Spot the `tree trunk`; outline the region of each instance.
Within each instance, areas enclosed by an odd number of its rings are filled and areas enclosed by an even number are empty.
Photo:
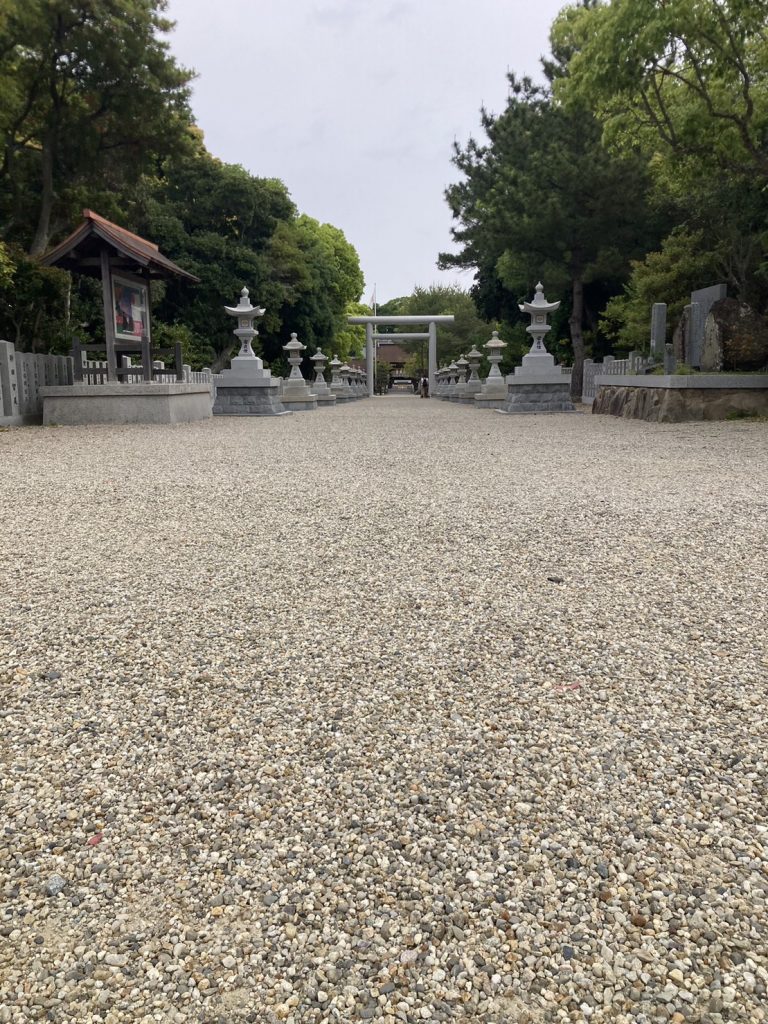
[[[572,285],[572,311],[569,320],[570,333],[573,350],[573,367],[571,379],[571,396],[573,400],[581,402],[583,382],[584,346],[582,328],[584,307],[583,298],[583,278],[580,271],[573,274]]]
[[[42,187],[37,228],[29,253],[33,257],[39,257],[45,252],[50,236],[50,224],[53,206],[54,192],[54,177],[53,173],[54,153],[54,132],[49,129],[44,138],[42,149]]]

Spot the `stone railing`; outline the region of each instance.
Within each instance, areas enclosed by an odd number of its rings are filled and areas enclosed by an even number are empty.
[[[73,384],[73,362],[72,357],[18,352],[12,343],[0,340],[0,425],[14,425],[41,420],[42,414],[42,402],[39,396],[39,388],[45,386]]]
[[[616,375],[641,373],[649,366],[653,364],[653,360],[637,352],[630,352],[626,359],[616,359],[611,356],[605,356],[602,362],[598,362],[588,359],[584,360],[582,394],[582,403],[591,404],[596,396],[597,390],[595,378],[600,375]]]

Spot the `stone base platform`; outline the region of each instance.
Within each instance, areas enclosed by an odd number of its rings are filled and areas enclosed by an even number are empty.
[[[142,423],[155,424],[169,424],[203,420],[211,417],[211,390],[209,384],[173,383],[144,383],[138,384],[111,383],[98,385],[79,384],[41,387],[39,393],[43,401],[43,425],[131,424]]]
[[[692,374],[660,376],[601,375],[596,378],[597,395],[592,405],[592,414],[605,414],[654,422],[669,423],[726,419],[730,416],[768,416],[768,374]]]
[[[505,414],[516,414],[574,412],[575,410],[570,394],[570,380],[560,378],[556,383],[550,382],[539,383],[512,381],[508,378],[508,393],[507,400],[499,411]]]
[[[275,382],[269,386],[217,386],[213,412],[213,416],[265,416],[288,415],[289,411],[282,404],[279,393],[279,383]]]
[[[281,401],[285,410],[292,412],[296,412],[315,411],[318,407],[318,400],[316,395],[312,394],[300,397],[283,394]]]

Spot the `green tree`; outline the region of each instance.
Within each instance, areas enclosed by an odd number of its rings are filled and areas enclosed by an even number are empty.
[[[472,295],[457,286],[434,285],[427,287],[417,286],[412,294],[391,300],[379,307],[380,315],[454,315],[454,324],[438,326],[437,333],[438,363],[448,362],[471,349],[475,345],[481,348],[496,325],[485,320],[479,315]],[[408,365],[415,371],[409,376],[418,376],[420,368],[427,366],[427,340],[403,341],[402,347],[413,356]],[[384,333],[398,334],[402,329],[396,326],[382,328]],[[402,330],[406,332],[421,332],[418,327],[405,325]]]
[[[488,140],[481,145],[472,138],[463,149],[457,143],[453,161],[464,177],[445,192],[456,223],[451,235],[461,247],[460,252],[440,254],[441,267],[474,267],[477,272],[474,294],[488,316],[504,313],[513,325],[518,318],[512,309],[522,299],[530,296],[539,278],[544,281],[549,299],[568,290],[568,323],[573,356],[572,393],[580,396],[585,351],[584,324],[596,330],[599,308],[606,291],[616,291],[628,274],[630,258],[642,255],[651,232],[651,221],[644,200],[648,186],[645,162],[632,155],[611,156],[601,145],[601,126],[586,109],[556,105],[548,87],[510,75],[510,97],[505,111],[498,118],[482,111],[482,126]]]
[[[768,194],[763,186],[768,168],[768,0],[615,0],[562,11],[553,28],[553,39],[570,51],[567,73],[556,82],[556,94],[567,104],[592,107],[601,122],[604,143],[616,153],[643,152],[653,177],[656,195],[672,201],[676,209],[675,224],[696,235],[736,294],[760,306],[768,303]]]
[[[176,64],[162,35],[173,26],[162,14],[167,0],[6,0],[5,16],[0,23],[0,82],[4,94],[0,109],[3,160],[0,169],[0,219],[4,234],[29,247],[30,255],[41,255],[52,236],[70,224],[84,201],[97,202],[103,212],[114,213],[114,197],[150,167],[154,157],[184,144],[191,117],[187,102],[191,73]]]

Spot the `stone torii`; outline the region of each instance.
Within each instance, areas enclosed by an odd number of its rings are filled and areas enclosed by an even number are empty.
[[[347,320],[350,325],[366,325],[366,366],[369,396],[373,397],[374,377],[374,338],[379,334],[373,330],[379,326],[390,325],[400,326],[409,325],[428,325],[427,333],[411,333],[386,335],[387,340],[403,340],[428,339],[428,372],[430,395],[433,391],[437,366],[436,341],[438,324],[449,324],[454,322],[454,315],[395,315],[393,316],[348,316]]]

